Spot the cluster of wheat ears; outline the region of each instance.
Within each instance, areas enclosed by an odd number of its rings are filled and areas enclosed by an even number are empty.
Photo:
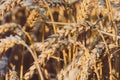
[[[0,80],[120,80],[120,46],[119,48],[120,43],[119,38],[120,40],[120,4],[119,0],[0,0],[0,67]]]

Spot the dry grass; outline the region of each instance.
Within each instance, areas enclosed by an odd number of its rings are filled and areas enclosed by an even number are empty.
[[[119,48],[120,42],[120,23],[119,25],[120,19],[120,2],[117,0],[55,0],[1,0],[0,3],[0,67],[0,80],[120,80],[120,46]]]

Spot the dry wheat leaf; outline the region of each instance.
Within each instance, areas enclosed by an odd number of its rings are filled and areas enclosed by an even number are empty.
[[[59,34],[53,34],[48,37],[54,38],[59,37]]]
[[[60,35],[61,34],[65,33],[65,30],[59,30],[57,31]]]
[[[71,31],[71,33],[76,32],[78,30],[75,28],[74,27]]]
[[[69,35],[70,31],[68,29],[65,33],[65,36]]]
[[[114,44],[110,44],[108,45],[109,49],[116,48],[118,46]]]
[[[66,25],[68,26],[64,26],[64,29],[71,30],[72,30],[72,26],[70,25]]]

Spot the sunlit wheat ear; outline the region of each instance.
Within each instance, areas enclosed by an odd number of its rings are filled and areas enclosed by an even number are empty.
[[[11,71],[9,68],[9,79],[12,80],[20,80],[16,71],[15,70],[15,65],[12,69]]]
[[[68,42],[67,40],[57,41],[56,40],[60,37],[62,37],[58,34],[54,34],[50,35],[48,39],[44,40],[47,42],[41,43],[36,43],[31,46],[31,48],[35,49],[36,50],[41,52],[40,56],[39,54],[38,62],[40,65],[44,65],[45,64],[45,60],[49,60],[49,58],[53,58],[58,60],[62,60],[63,62],[63,60],[54,56],[54,54],[57,49],[57,47],[58,49],[60,45],[60,49],[61,51],[65,48],[67,47],[65,46],[70,46],[66,44],[71,44],[69,43],[73,44],[77,42],[72,38],[69,38]],[[25,73],[24,78],[24,79],[28,79],[31,78],[34,73],[34,70],[36,69],[33,64],[29,69],[29,71]],[[68,29],[73,29],[70,27],[66,27],[68,26],[64,27],[64,28],[70,30]],[[66,36],[68,35],[67,33]]]
[[[45,46],[46,48],[49,44],[46,43],[48,42],[44,43],[38,43],[33,45],[32,48],[36,49],[37,51],[41,51],[41,53],[38,58],[37,61],[38,64],[43,65],[45,64],[45,60],[48,59],[49,61],[49,59],[53,54],[55,50],[53,49],[45,49]],[[35,69],[36,69],[34,62],[32,66],[30,66],[29,71],[25,73],[24,78],[26,80],[30,79],[33,75],[35,73]]]
[[[24,41],[23,42],[19,36],[14,36],[10,35],[10,36],[3,39],[0,39],[0,52],[1,50],[0,56],[2,56],[4,51],[5,51],[17,44],[21,44],[25,42]]]
[[[34,73],[36,68],[35,65],[32,65],[29,69],[29,71],[25,73],[24,78],[26,80],[30,79],[30,77],[31,79]]]
[[[5,12],[5,11],[9,11],[10,10],[15,6],[15,2],[17,1],[8,0],[4,0],[4,1],[0,6],[0,10],[2,10],[0,13],[0,15],[1,13],[3,17]]]
[[[21,31],[21,26],[19,24],[13,23],[5,23],[7,24],[0,25],[0,35],[4,34],[5,32],[10,31],[15,33],[19,35],[20,37],[23,33],[22,29]]]
[[[39,18],[40,15],[38,11],[36,10],[32,10],[30,15],[29,16],[27,20],[27,26],[28,24],[30,28],[34,27],[39,19],[40,17]]]
[[[91,67],[90,68],[90,64],[92,66],[93,65],[95,61],[95,57],[94,56],[96,55],[90,55],[87,49],[83,49],[82,46],[82,44],[78,44],[80,45],[79,48],[81,48],[80,52],[79,50],[77,54],[78,54],[75,59],[75,60],[72,61],[67,67],[62,70],[61,70],[60,74],[59,72],[57,76],[58,80],[68,79],[69,80],[78,80],[81,79],[79,80],[86,79],[87,79],[89,74],[89,72],[88,72]]]
[[[18,36],[12,36],[12,35],[9,37],[4,38],[6,39],[0,39],[1,43],[0,41],[0,48],[1,52],[0,56],[4,55],[2,54],[4,50],[5,51],[17,44],[20,44],[24,46],[28,49],[28,52],[29,50],[35,62],[38,62],[36,61],[37,59],[30,47]],[[38,68],[37,66],[37,70],[40,70]],[[34,64],[37,65],[39,63]]]
[[[15,36],[9,35],[11,36],[4,38],[6,39],[0,39],[0,45],[1,55],[2,57],[2,52],[7,50],[15,45],[20,44],[26,47],[27,47],[27,48],[33,56],[33,53],[29,46],[18,36],[16,34]]]
[[[38,62],[40,65],[44,65],[45,64],[45,60],[50,60],[48,59],[52,58],[59,61],[62,60],[62,58],[61,60],[58,56],[58,58],[54,56],[55,52],[58,47],[59,46],[63,44],[64,44],[64,43],[60,41],[61,42],[55,41],[57,39],[54,39],[59,37],[59,35],[58,34],[54,34],[48,37],[51,37],[45,41],[47,42],[41,43],[36,43],[30,47],[38,51],[41,51],[41,53],[38,58]],[[34,70],[36,69],[33,64],[29,69],[29,71],[24,75],[24,79],[28,79],[31,78],[32,74],[33,76]],[[62,49],[64,48],[63,46]]]

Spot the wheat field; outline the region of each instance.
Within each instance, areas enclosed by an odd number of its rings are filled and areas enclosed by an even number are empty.
[[[0,80],[120,80],[120,22],[120,0],[0,0]]]

